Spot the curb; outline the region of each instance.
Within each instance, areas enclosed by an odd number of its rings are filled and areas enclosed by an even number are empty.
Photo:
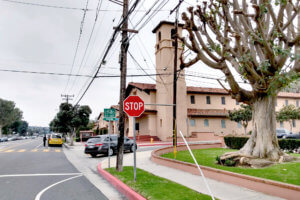
[[[72,149],[74,147],[72,147],[66,143],[63,143],[63,146],[68,149]]]
[[[145,198],[133,190],[128,186],[118,179],[112,175],[108,172],[101,168],[101,163],[99,163],[97,167],[98,173],[103,177],[111,184],[121,193],[129,199],[132,200],[146,200],[146,198]]]
[[[274,196],[275,196],[291,200],[299,200],[300,192],[300,187],[295,185],[280,182],[242,174],[240,174],[210,167],[200,165],[201,168],[206,177],[214,179],[218,181],[235,185]],[[193,163],[189,163],[172,159],[161,157],[160,155],[174,151],[169,147],[165,147],[163,148],[152,151],[151,156],[151,160],[157,164],[162,165],[184,171],[192,174],[199,175],[198,167]],[[178,152],[179,150],[180,146],[179,145]]]

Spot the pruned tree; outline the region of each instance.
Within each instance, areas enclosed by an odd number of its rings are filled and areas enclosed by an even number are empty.
[[[292,133],[293,122],[292,124],[293,120],[295,120],[300,119],[300,108],[297,108],[293,105],[288,105],[283,107],[278,111],[280,112],[276,112],[276,117],[277,121],[283,122],[286,121],[290,123],[290,130]]]
[[[14,102],[13,101],[9,101],[2,99],[0,99],[0,137],[2,137],[2,129],[3,127],[11,124],[15,122],[16,121],[20,120],[22,117],[22,111],[18,108],[16,107]]]
[[[186,61],[181,55],[181,69],[186,68],[193,65],[200,60],[208,66],[214,69],[222,71],[230,88],[226,88],[224,83],[219,82],[231,95],[237,101],[252,105],[253,109],[253,127],[252,134],[248,141],[240,151],[236,153],[228,153],[220,157],[223,159],[234,159],[242,163],[248,164],[256,158],[263,158],[270,161],[285,161],[293,159],[282,152],[278,144],[275,131],[276,127],[275,108],[275,102],[277,93],[291,82],[299,78],[300,67],[299,63],[300,59],[299,50],[300,30],[300,20],[299,7],[300,1],[296,0],[254,0],[250,1],[242,0],[212,0],[208,1],[204,1],[196,8],[192,7],[188,8],[188,13],[183,12],[184,28],[188,34],[188,38],[181,38],[183,45],[194,53],[194,57]],[[241,87],[235,74],[238,74],[243,81],[251,86],[252,90],[247,90]]]
[[[240,106],[242,107],[236,110],[235,108],[233,111],[229,111],[229,119],[236,122],[241,123],[244,128],[244,133],[246,136],[247,132],[247,127],[250,120],[251,122],[252,116],[252,109],[250,105],[247,105],[243,104]]]

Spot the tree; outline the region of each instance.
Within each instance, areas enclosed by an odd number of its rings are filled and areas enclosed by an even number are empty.
[[[55,117],[50,123],[50,129],[53,131],[60,132],[66,134],[71,133],[70,137],[71,139],[71,145],[73,145],[73,141],[74,133],[76,133],[76,130],[80,128],[82,126],[86,127],[89,121],[89,117],[92,111],[91,110],[88,106],[80,106],[78,105],[73,107],[71,104],[66,103],[62,103],[59,108],[59,111]]]
[[[252,109],[250,105],[248,105],[242,104],[240,109],[236,110],[235,108],[234,111],[229,111],[229,119],[236,122],[241,123],[244,128],[244,132],[245,136],[247,134],[247,130],[248,122],[251,121],[252,117]]]
[[[16,106],[15,108],[15,103],[12,101],[8,101],[0,98],[0,137],[2,137],[2,129],[3,127],[11,124],[16,121],[21,119],[22,117],[22,113]]]
[[[188,14],[183,12],[182,17],[185,23],[184,28],[188,33],[188,38],[180,38],[185,46],[193,52],[194,57],[187,61],[181,55],[181,69],[191,66],[200,60],[208,66],[224,73],[229,89],[219,80],[220,85],[230,93],[232,97],[238,101],[252,106],[253,110],[253,126],[252,135],[244,146],[236,153],[228,153],[220,157],[223,159],[234,159],[241,164],[249,164],[257,158],[265,159],[266,161],[286,161],[294,159],[281,151],[276,137],[275,100],[279,90],[285,87],[300,77],[300,51],[299,47],[300,33],[296,29],[297,25],[294,20],[298,18],[298,27],[300,27],[299,1],[295,0],[288,1],[286,0],[261,0],[247,1],[223,0],[203,2],[195,9],[192,7],[188,8]],[[238,74],[243,81],[251,86],[252,90],[247,90],[240,86],[238,79],[233,74]]]
[[[287,105],[280,109],[280,111],[276,113],[276,117],[277,121],[283,122],[284,121],[288,121],[290,124],[290,130],[292,133],[292,127],[293,127],[292,123],[294,119],[295,120],[300,119],[300,108],[297,109],[294,105]]]
[[[9,126],[10,129],[15,132],[20,134],[21,135],[25,135],[27,132],[28,128],[28,124],[27,122],[22,120],[17,120],[19,121],[16,121]]]

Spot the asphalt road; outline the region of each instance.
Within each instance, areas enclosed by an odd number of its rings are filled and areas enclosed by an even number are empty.
[[[108,199],[92,184],[66,159],[61,147],[43,147],[42,138],[13,141],[4,143],[0,143],[0,199],[3,200],[83,200],[104,200]]]

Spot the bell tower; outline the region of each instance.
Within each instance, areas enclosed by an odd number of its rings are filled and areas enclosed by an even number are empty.
[[[174,39],[175,27],[173,22],[161,21],[152,32],[156,34],[155,57],[156,55],[156,73],[158,74],[156,77],[156,104],[166,104],[170,105],[173,104],[173,85],[174,63],[174,54],[175,50],[174,45]],[[176,111],[177,115],[176,118],[177,130],[183,132],[183,134],[186,134],[187,128],[187,92],[185,78],[184,73],[184,69],[178,73],[177,84],[177,100]],[[172,106],[157,106],[157,136],[164,140],[168,137],[173,137],[173,110]],[[177,60],[177,70],[181,69],[180,68],[180,60],[179,60],[182,50],[183,52],[182,44],[179,40],[178,42]],[[179,23],[178,29],[178,33],[180,37],[182,33],[182,29],[183,25]],[[158,75],[160,74],[167,74],[165,75]]]

